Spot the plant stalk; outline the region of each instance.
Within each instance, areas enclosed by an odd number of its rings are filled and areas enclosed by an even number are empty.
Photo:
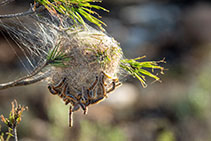
[[[14,138],[15,141],[18,141],[17,132],[16,126],[13,130],[13,134]]]
[[[10,14],[0,15],[0,19],[10,18],[19,17],[25,16],[33,14],[37,12],[40,12],[44,10],[46,8],[44,6],[40,6],[37,8],[33,8],[33,6],[28,10],[23,12],[12,14]]]
[[[25,80],[17,81],[17,80],[1,84],[0,85],[0,90],[6,89],[9,88],[19,86],[24,86],[36,83],[36,82],[40,82],[40,81],[45,79],[50,76],[50,72],[52,71],[48,70],[50,71],[44,72],[45,73],[41,75],[34,78],[27,79]]]

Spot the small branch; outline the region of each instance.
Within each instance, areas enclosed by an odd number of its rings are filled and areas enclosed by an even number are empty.
[[[12,14],[10,14],[0,15],[0,19],[9,18],[20,17],[29,15],[34,14],[34,13],[43,11],[45,8],[44,6],[40,6],[37,8],[33,8],[33,5],[28,11]]]
[[[0,90],[1,90],[13,87],[20,86],[24,86],[28,85],[33,84],[42,80],[50,76],[50,72],[51,72],[50,70],[41,75],[37,77],[25,80],[19,81],[12,81],[7,83],[1,84],[0,85]]]
[[[13,130],[13,134],[14,138],[15,141],[18,141],[17,132],[16,126]]]
[[[5,0],[1,2],[0,5],[1,6],[3,6],[11,2],[16,1],[14,0]]]
[[[40,71],[48,65],[48,61],[44,61],[44,63],[37,67],[28,75],[13,81],[15,83],[19,82],[23,80],[25,80],[29,78],[31,78],[36,75],[40,72],[42,72]]]
[[[42,71],[42,69],[48,65],[48,61],[45,61],[44,63],[36,68],[35,69],[32,73],[28,75],[13,81],[7,83],[1,84],[0,85],[0,90],[6,89],[11,87],[20,86],[32,84],[42,80],[42,79],[46,78],[45,75],[45,73],[43,76],[36,78],[31,78],[33,77],[38,74],[38,73]],[[27,80],[28,79],[30,80]]]

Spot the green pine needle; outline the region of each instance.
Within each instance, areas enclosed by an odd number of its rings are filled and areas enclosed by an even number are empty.
[[[101,18],[101,16],[96,12],[91,9],[93,9],[102,10],[108,12],[110,12],[103,7],[96,5],[90,3],[97,2],[101,2],[101,0],[34,0],[45,7],[50,13],[59,17],[60,14],[65,15],[71,18],[76,24],[79,23],[85,25],[85,23],[82,17],[86,18],[88,21],[92,23],[97,25],[101,30],[104,30],[102,26],[103,25],[107,26],[105,24],[105,23],[98,19],[99,18]],[[93,15],[97,15],[97,16],[98,18],[94,17]]]
[[[49,53],[47,57],[47,63],[53,66],[60,67],[66,67],[65,62],[68,62],[69,60],[69,59],[65,53],[61,51],[59,51],[59,48],[60,42],[50,51],[49,52]]]
[[[159,63],[165,63],[165,61],[164,59],[160,61],[146,61],[140,62],[136,61],[145,58],[145,56],[141,57],[140,57],[133,59],[125,59],[121,61],[121,63],[120,67],[127,71],[128,73],[134,77],[138,78],[144,88],[147,87],[145,76],[148,76],[154,79],[156,80],[154,81],[160,81],[160,79],[157,75],[153,74],[155,69],[157,69],[161,71],[161,74],[163,74],[163,72],[164,68],[160,66],[159,67]],[[149,69],[153,70],[151,72],[145,69]]]

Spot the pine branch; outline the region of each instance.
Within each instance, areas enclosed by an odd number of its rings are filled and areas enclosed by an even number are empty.
[[[0,19],[8,18],[21,17],[33,14],[37,12],[38,13],[44,10],[46,8],[44,6],[40,6],[37,8],[33,8],[36,6],[32,6],[29,10],[23,12],[12,14],[10,14],[0,15]]]
[[[40,81],[45,79],[50,76],[50,72],[52,71],[46,71],[48,72],[44,72],[44,74],[40,75],[39,76],[24,80],[21,81],[17,81],[17,80],[6,83],[0,84],[0,90],[2,90],[13,87],[20,86],[24,86],[36,83],[36,82],[40,82]]]
[[[14,0],[2,0],[4,1],[0,2],[0,6],[3,6],[11,2],[16,1]]]

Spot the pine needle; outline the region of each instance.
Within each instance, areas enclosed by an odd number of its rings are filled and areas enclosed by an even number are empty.
[[[109,12],[108,10],[100,6],[91,3],[98,2],[102,2],[99,0],[34,0],[38,3],[44,6],[51,14],[57,16],[58,18],[60,14],[70,17],[75,23],[76,24],[81,23],[79,24],[85,25],[85,22],[82,17],[83,17],[89,21],[90,22],[97,25],[100,29],[104,31],[102,25],[106,26],[106,24],[100,20],[98,18],[101,18],[101,16],[96,12],[91,9],[93,9],[102,10],[108,12]],[[93,14],[94,15],[96,15],[98,17],[97,19]]]
[[[160,79],[157,75],[153,74],[155,69],[160,70],[160,73],[163,74],[164,74],[163,69],[164,71],[164,67],[159,66],[159,63],[166,63],[164,59],[159,61],[146,61],[140,62],[136,60],[139,60],[145,58],[145,56],[141,57],[140,57],[133,59],[125,59],[121,61],[121,63],[120,67],[127,71],[128,73],[134,77],[136,77],[141,83],[144,88],[147,87],[145,76],[151,77],[152,78],[156,80],[154,81],[160,81]],[[148,71],[148,69],[151,69],[151,71]]]

